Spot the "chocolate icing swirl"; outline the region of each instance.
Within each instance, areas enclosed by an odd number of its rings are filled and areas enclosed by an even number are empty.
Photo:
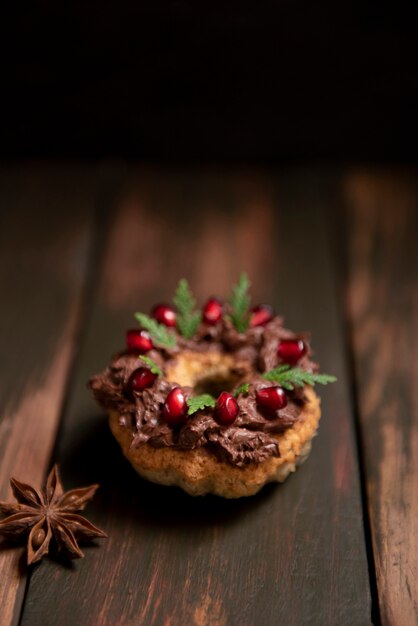
[[[232,355],[236,364],[233,371],[249,384],[248,394],[240,394],[237,399],[240,411],[234,423],[227,427],[219,425],[214,418],[212,409],[204,409],[189,417],[184,424],[173,428],[166,423],[161,416],[161,410],[168,393],[177,384],[159,377],[151,387],[139,393],[129,394],[128,381],[133,371],[141,366],[136,353],[126,351],[116,354],[107,368],[102,373],[92,377],[89,383],[99,403],[106,409],[113,409],[119,412],[121,425],[129,429],[132,434],[132,447],[146,442],[153,447],[171,447],[189,451],[203,446],[222,461],[241,467],[249,463],[259,463],[272,456],[280,456],[279,444],[273,435],[286,431],[299,419],[306,399],[302,388],[289,393],[287,406],[271,415],[263,414],[257,406],[256,399],[257,389],[272,385],[260,375],[278,365],[277,344],[282,339],[304,339],[308,347],[307,354],[299,361],[298,366],[309,371],[317,371],[318,366],[310,360],[309,334],[297,335],[283,327],[281,318],[275,316],[268,324],[248,329],[245,333],[239,333],[227,318],[216,326],[201,325],[195,338],[187,340],[177,334],[177,346],[172,349],[154,349],[147,354],[163,369],[174,361],[179,353],[185,350],[199,353],[213,350]],[[186,398],[195,394],[192,388],[182,386]]]

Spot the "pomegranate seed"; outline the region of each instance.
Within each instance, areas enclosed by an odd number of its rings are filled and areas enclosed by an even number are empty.
[[[134,391],[138,392],[142,391],[146,388],[151,387],[157,378],[156,374],[152,373],[150,369],[141,367],[133,371],[130,377],[127,386],[128,390],[128,394],[132,395]]]
[[[228,426],[234,422],[239,412],[239,407],[237,402],[232,395],[225,391],[223,391],[219,396],[216,403],[215,412],[214,416],[216,421],[221,425]]]
[[[252,314],[250,320],[250,326],[253,327],[263,325],[269,322],[273,317],[273,310],[271,306],[266,304],[261,304],[251,308],[251,312]]]
[[[222,318],[223,311],[222,307],[222,303],[216,298],[210,298],[207,302],[203,310],[203,316],[204,322],[210,325],[214,325],[218,323]]]
[[[277,353],[280,359],[286,363],[292,365],[296,364],[307,352],[307,346],[305,342],[301,339],[286,339],[279,342]]]
[[[154,347],[151,337],[147,331],[143,330],[132,329],[126,332],[126,342],[128,350],[134,350],[142,354],[146,353]]]
[[[152,309],[151,316],[159,322],[159,323],[169,327],[175,327],[176,323],[176,314],[173,308],[167,305],[163,304],[158,304]]]
[[[270,387],[266,387],[258,390],[256,394],[256,399],[257,403],[261,408],[271,412],[284,408],[287,404],[287,397],[283,388],[278,386],[272,386]]]
[[[183,391],[181,387],[174,387],[167,396],[163,406],[163,416],[165,420],[169,425],[174,426],[183,423],[187,416],[187,403]]]

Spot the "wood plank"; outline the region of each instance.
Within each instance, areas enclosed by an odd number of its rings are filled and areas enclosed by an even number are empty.
[[[91,239],[94,204],[94,179],[89,171],[82,169],[32,166],[16,167],[2,169],[0,176],[0,285],[1,301],[0,324],[0,368],[2,373],[0,387],[0,499],[12,499],[8,480],[12,476],[40,486],[47,471],[59,423],[64,393],[76,346],[75,342],[79,331],[82,296]],[[21,548],[0,550],[0,591],[1,623],[5,626],[18,623],[28,572]]]
[[[418,623],[418,391],[417,383],[418,307],[417,271],[418,265],[418,189],[416,172],[387,171],[354,171],[347,175],[343,186],[346,202],[346,231],[348,235],[348,271],[347,308],[351,326],[355,370],[369,509],[381,620],[384,625],[414,625]]]
[[[57,453],[67,485],[98,481],[103,485],[90,509],[93,520],[108,531],[110,539],[98,549],[86,548],[87,559],[66,569],[49,560],[33,573],[21,625],[34,626],[49,623],[94,625],[137,624],[195,625],[370,624],[370,599],[351,405],[347,387],[342,332],[334,287],[333,262],[329,250],[322,207],[333,203],[332,182],[301,173],[279,177],[248,172],[226,176],[192,172],[132,172],[118,199],[92,313],[69,398]],[[213,291],[224,297],[240,271],[247,270],[253,282],[253,299],[271,301],[296,329],[312,328],[315,348],[325,371],[335,372],[341,382],[322,391],[324,420],[307,464],[280,486],[270,486],[254,497],[233,502],[211,497],[193,499],[179,490],[156,486],[140,480],[123,458],[85,384],[90,375],[105,366],[111,353],[123,345],[125,329],[132,325],[133,310],[147,310],[153,302],[170,298],[179,276],[187,275],[200,301]]]

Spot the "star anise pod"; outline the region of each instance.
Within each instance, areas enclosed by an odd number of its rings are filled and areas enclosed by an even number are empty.
[[[24,535],[28,535],[28,545],[27,560],[28,564],[35,563],[48,553],[51,540],[55,542],[57,548],[69,558],[82,558],[85,554],[79,549],[78,541],[100,537],[108,537],[105,533],[76,512],[83,510],[87,502],[91,500],[99,486],[95,484],[88,487],[74,489],[64,493],[57,466],[55,464],[48,477],[45,490],[42,492],[13,478],[10,481],[13,493],[18,503],[9,503],[0,501],[0,512],[8,517],[0,521],[0,532],[13,537]]]

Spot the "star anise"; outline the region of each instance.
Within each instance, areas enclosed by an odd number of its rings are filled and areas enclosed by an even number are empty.
[[[24,535],[28,535],[28,545],[27,560],[28,564],[35,563],[48,553],[51,540],[55,542],[58,551],[63,553],[69,558],[82,558],[85,554],[79,549],[78,541],[100,537],[108,537],[105,533],[76,512],[83,510],[87,502],[91,500],[99,486],[95,484],[88,487],[74,489],[64,493],[57,466],[55,464],[48,477],[45,490],[42,492],[13,478],[10,481],[13,493],[18,503],[9,503],[0,501],[0,512],[8,517],[0,521],[0,532],[13,537]]]

